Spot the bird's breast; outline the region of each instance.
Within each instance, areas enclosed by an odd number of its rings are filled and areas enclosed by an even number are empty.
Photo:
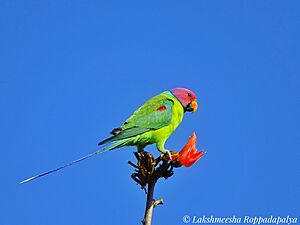
[[[154,131],[153,134],[153,142],[158,142],[162,140],[166,140],[174,131],[182,121],[184,113],[183,107],[181,105],[178,101],[175,101],[173,106],[172,109],[172,116],[171,123],[168,125],[159,129]]]

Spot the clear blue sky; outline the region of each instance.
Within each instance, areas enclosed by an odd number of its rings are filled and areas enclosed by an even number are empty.
[[[195,115],[187,114],[183,122],[167,142],[166,148],[180,150],[194,130],[198,135],[198,149],[204,149],[209,153],[192,167],[178,169],[172,178],[158,183],[155,196],[164,198],[166,204],[155,209],[154,224],[182,224],[182,215],[233,216],[253,215],[262,216],[300,216],[299,141],[300,10],[299,1],[138,1],[27,1],[1,0],[0,5],[0,85],[1,117],[0,202],[0,225],[50,225],[139,224],[144,212],[145,195],[130,178],[133,169],[126,162],[133,159],[134,148],[125,148],[105,154],[23,186],[16,184],[21,180],[79,157],[97,148],[97,142],[107,137],[111,129],[121,124],[136,108],[153,95],[174,87],[188,87],[198,95],[199,109]],[[147,149],[156,154],[155,146],[151,146]]]

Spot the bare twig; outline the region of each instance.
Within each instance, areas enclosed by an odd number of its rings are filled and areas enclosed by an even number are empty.
[[[161,198],[157,200],[154,200],[153,197],[154,193],[155,183],[153,184],[148,184],[148,189],[146,205],[145,213],[144,218],[142,221],[142,224],[145,225],[151,225],[152,219],[153,210],[157,205],[162,204],[163,204],[163,199]]]

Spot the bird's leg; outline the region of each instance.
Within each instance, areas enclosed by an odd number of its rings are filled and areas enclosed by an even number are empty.
[[[137,145],[137,152],[144,152],[144,150],[145,146],[143,146],[139,145],[138,147]]]

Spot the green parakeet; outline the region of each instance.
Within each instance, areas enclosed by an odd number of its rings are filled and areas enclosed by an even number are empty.
[[[79,159],[73,161],[67,164],[49,171],[30,178],[21,182],[22,184],[40,177],[59,170],[91,157],[100,153],[104,152],[125,146],[137,146],[138,149],[142,149],[146,146],[155,143],[159,151],[163,153],[167,152],[170,154],[168,150],[166,150],[164,146],[167,139],[171,135],[181,122],[185,112],[195,112],[198,106],[195,94],[190,90],[183,88],[177,88],[167,91],[153,97],[145,103],[139,108],[118,128],[113,129],[111,132],[112,136],[102,141],[97,145],[101,146],[99,150],[91,153]]]

